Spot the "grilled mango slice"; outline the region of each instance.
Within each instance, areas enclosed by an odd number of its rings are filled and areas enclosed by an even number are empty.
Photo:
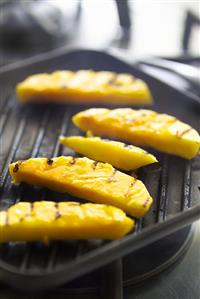
[[[143,166],[157,162],[157,159],[152,155],[140,148],[132,145],[128,145],[121,142],[108,140],[106,139],[102,139],[98,137],[85,137],[77,136],[65,137],[61,136],[59,140],[63,144],[67,146],[77,152],[94,160],[105,162],[107,162],[116,167],[123,170],[131,170],[136,169]]]
[[[56,191],[64,193],[67,192],[70,194],[93,202],[112,205],[120,208],[132,216],[141,217],[148,211],[152,203],[152,199],[143,183],[133,177],[116,170],[110,164],[98,162],[87,158],[76,158],[69,156],[66,157],[62,156],[51,159],[43,158],[32,158],[25,161],[19,161],[9,165],[9,169],[10,173],[13,178],[13,183],[25,182],[30,184],[44,186]]]
[[[91,70],[80,70],[76,72],[68,71],[56,71],[50,74],[46,73],[32,75],[17,85],[16,90],[17,95],[20,100],[25,102],[28,101],[63,102],[74,102],[72,103],[81,102],[121,103],[128,104],[126,103],[141,104],[151,104],[152,100],[151,94],[145,82],[136,78],[129,74],[118,74],[113,72],[103,71],[96,72]]]
[[[115,207],[105,205],[88,203],[84,204],[80,204],[76,202],[65,202],[40,201],[31,203],[25,202],[18,203],[12,206],[6,211],[0,211],[0,242],[17,241],[41,241],[56,240],[79,239],[117,239],[121,238],[131,230],[134,226],[134,221],[128,217],[126,215],[123,211]]]
[[[179,156],[187,159],[191,159],[198,153],[200,145],[200,137],[197,131],[187,124],[180,121],[174,117],[166,114],[160,114],[150,110],[134,110],[130,108],[124,108],[111,110],[99,108],[88,109],[75,115],[73,119],[74,124],[85,131],[90,130],[95,134],[100,136],[105,135],[111,137],[115,137],[135,144],[149,146],[163,152]]]

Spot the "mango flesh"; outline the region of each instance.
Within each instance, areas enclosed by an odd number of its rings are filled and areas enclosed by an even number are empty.
[[[60,142],[65,145],[77,152],[85,156],[94,160],[111,163],[110,164],[115,167],[124,170],[133,170],[143,166],[157,162],[157,159],[152,155],[148,153],[142,149],[131,145],[127,145],[121,142],[102,139],[98,137],[86,137],[76,136],[66,137],[60,136]]]
[[[129,108],[123,108],[111,110],[100,108],[93,108],[80,112],[73,117],[73,121],[75,125],[85,131],[90,130],[96,135],[114,137],[124,140],[137,145],[149,146],[157,150],[162,152],[179,156],[187,159],[191,159],[198,153],[200,146],[200,137],[197,131],[187,124],[180,121],[174,117],[166,114],[160,114],[150,110],[143,110],[145,109],[136,110]]]
[[[106,71],[101,71],[97,72],[90,70],[80,70],[76,72],[68,71],[56,71],[50,74],[47,73],[37,74],[30,76],[16,86],[16,93],[19,100],[26,102],[26,101],[65,102],[79,103],[81,102],[120,103],[125,104],[129,103],[140,104],[152,104],[152,96],[145,82],[136,78],[129,74],[118,74]]]
[[[126,216],[126,214],[121,210],[111,206],[87,203],[85,204],[80,204],[76,202],[60,202],[42,201],[33,203],[25,202],[20,202],[12,206],[6,211],[0,211],[0,242],[17,241],[41,241],[56,240],[79,239],[117,239],[121,238],[131,230],[134,228],[134,221]]]
[[[34,185],[44,186],[50,189],[63,193],[67,192],[71,195],[97,203],[113,205],[123,210],[130,215],[137,217],[143,217],[150,207],[152,203],[152,199],[143,183],[136,179],[113,168],[110,164],[98,162],[87,158],[76,158],[68,156],[66,157],[62,156],[51,159],[43,158],[32,158],[25,161],[19,161],[9,165],[9,172],[13,179],[13,183],[25,182]]]

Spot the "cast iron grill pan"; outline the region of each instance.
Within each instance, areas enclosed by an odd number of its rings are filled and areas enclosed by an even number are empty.
[[[190,162],[177,157],[159,153],[151,150],[161,162],[157,165],[146,167],[139,171],[139,178],[143,180],[154,199],[154,203],[149,213],[142,219],[137,221],[136,230],[121,240],[108,242],[98,240],[90,241],[66,241],[50,242],[48,246],[38,242],[12,242],[0,245],[0,280],[21,289],[34,290],[53,288],[109,263],[152,242],[173,232],[197,219],[200,215],[198,182],[200,166],[200,162],[198,156]],[[110,70],[118,72],[129,72],[146,80],[150,86],[155,99],[154,110],[171,114],[190,124],[195,128],[199,129],[199,108],[190,102],[190,98],[181,95],[170,87],[159,82],[127,64],[105,53],[93,51],[81,50],[63,54],[50,56],[13,69],[8,69],[0,74],[0,84],[1,88],[0,99],[0,169],[1,177],[0,200],[0,211],[19,201],[50,200],[70,200],[70,196],[66,194],[61,194],[41,188],[34,188],[22,183],[20,187],[12,186],[10,177],[8,173],[8,164],[13,161],[33,157],[51,157],[59,155],[75,155],[72,151],[60,145],[58,141],[59,134],[66,135],[83,134],[71,123],[71,116],[81,110],[88,108],[88,105],[77,106],[69,105],[51,105],[21,104],[16,101],[14,89],[16,83],[32,73],[52,71],[56,69],[83,69]]]

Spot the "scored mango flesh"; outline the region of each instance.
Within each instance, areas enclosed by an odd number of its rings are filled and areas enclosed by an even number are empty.
[[[20,202],[10,207],[8,210],[0,212],[0,242],[17,241],[41,241],[56,240],[79,239],[117,239],[121,238],[131,230],[134,226],[134,221],[126,216],[126,214],[121,210],[115,207],[104,205],[87,203],[85,204],[80,204],[77,202],[65,202],[40,201],[32,203],[24,202]]]
[[[75,72],[62,70],[64,71],[56,71],[50,74],[46,73],[31,75],[22,82],[17,85],[16,90],[18,99],[25,102],[28,101],[63,102],[82,103],[87,102],[114,103],[125,104],[129,103],[138,104],[152,104],[152,96],[146,83],[140,79],[138,79],[129,74],[118,74],[113,72],[103,71],[96,72],[92,70],[80,70]]]
[[[157,162],[157,159],[152,155],[140,148],[132,145],[128,145],[121,142],[108,140],[106,139],[102,139],[98,137],[88,137],[74,136],[66,137],[60,136],[60,142],[65,145],[77,152],[85,156],[94,160],[110,163],[114,167],[124,170],[133,170],[143,166]]]
[[[200,137],[197,131],[187,124],[180,121],[174,117],[166,114],[160,114],[150,110],[146,110],[142,109],[138,110],[134,110],[130,108],[123,108],[111,110],[100,108],[93,108],[80,112],[73,117],[73,121],[75,125],[85,131],[90,130],[96,135],[114,137],[139,145],[149,146],[159,151],[179,156],[187,159],[191,159],[198,153],[200,145]]]
[[[123,173],[117,170],[107,163],[98,162],[87,158],[76,158],[69,156],[66,157],[62,156],[50,159],[44,158],[33,158],[23,161],[16,162],[9,165],[9,172],[13,179],[13,183],[18,183],[23,182],[35,185],[43,186],[56,191],[64,193],[66,192],[77,197],[88,200],[93,202],[112,205],[122,209],[129,214],[136,217],[143,217],[150,207],[152,203],[152,199],[143,183],[133,177]]]

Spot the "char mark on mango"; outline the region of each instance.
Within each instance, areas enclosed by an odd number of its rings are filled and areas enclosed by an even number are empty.
[[[147,207],[150,200],[150,198],[148,197],[143,204],[143,207],[146,208]]]
[[[62,215],[59,210],[56,210],[55,214],[55,218],[56,220],[60,218]]]
[[[94,161],[93,164],[93,170],[95,170],[99,162],[100,161]]]
[[[69,162],[72,166],[73,165],[76,163],[76,158],[74,157],[73,156]]]
[[[114,169],[113,173],[108,179],[109,182],[116,182],[116,179],[115,181],[114,177],[117,171],[117,169]]]
[[[17,163],[16,163],[13,169],[14,174],[15,173],[18,172],[19,168],[19,164]]]
[[[127,192],[126,190],[125,196],[128,197],[132,187],[134,186],[137,181],[136,177],[135,179],[134,177],[133,180],[129,186]]]
[[[52,165],[54,161],[52,160],[54,159],[48,158],[47,160],[47,164],[50,165]]]
[[[30,213],[32,213],[34,209],[34,203],[32,201],[30,204]]]
[[[110,85],[115,85],[116,84],[117,74],[113,74],[111,78],[108,79],[107,84]]]
[[[189,128],[181,132],[177,131],[176,133],[176,137],[181,138],[187,133],[193,129],[191,128]]]

